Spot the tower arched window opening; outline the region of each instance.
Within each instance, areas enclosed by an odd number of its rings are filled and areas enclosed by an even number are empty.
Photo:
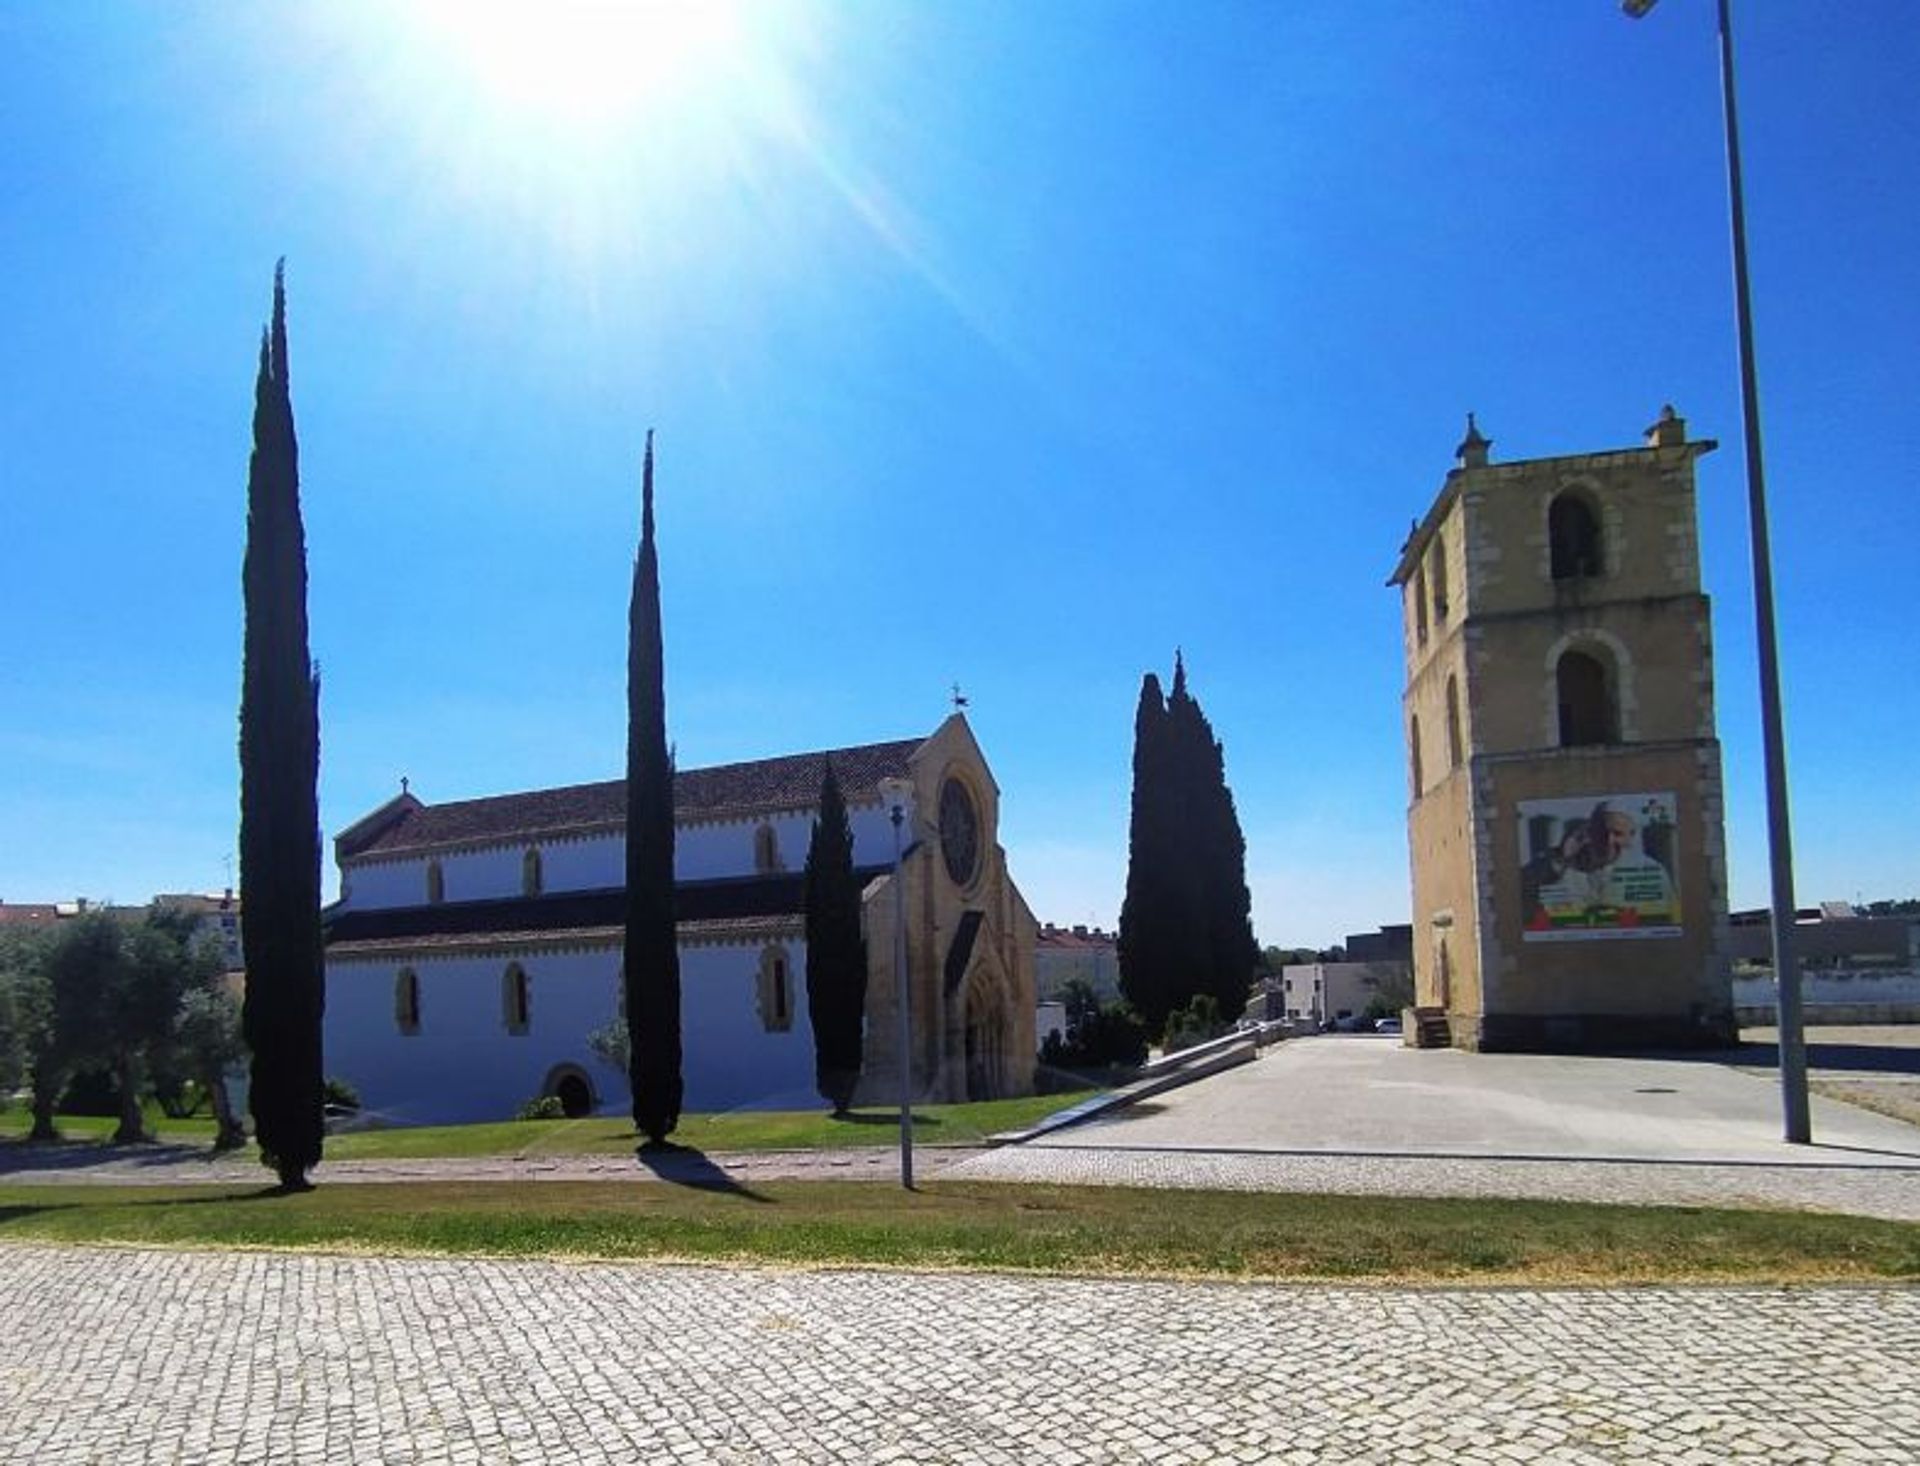
[[[1560,494],[1549,506],[1548,521],[1552,579],[1559,581],[1599,576],[1603,573],[1602,545],[1599,521],[1593,508],[1581,494],[1569,492]]]
[[[1616,741],[1618,722],[1614,701],[1613,679],[1606,664],[1594,655],[1578,650],[1569,650],[1560,657],[1555,672],[1560,746],[1567,747],[1597,745]]]

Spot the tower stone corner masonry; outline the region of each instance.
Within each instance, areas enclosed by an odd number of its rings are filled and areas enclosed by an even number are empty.
[[[1568,1050],[1641,1045],[1715,1045],[1733,1041],[1721,765],[1714,715],[1710,606],[1701,590],[1694,461],[1717,445],[1687,438],[1685,421],[1666,406],[1639,447],[1497,464],[1473,416],[1438,496],[1407,537],[1389,582],[1402,592],[1416,1015],[1408,1040],[1486,1050]]]

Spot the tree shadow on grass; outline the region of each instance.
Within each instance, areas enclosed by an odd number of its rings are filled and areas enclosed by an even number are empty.
[[[666,1142],[649,1142],[638,1147],[635,1152],[639,1163],[659,1180],[692,1188],[732,1195],[761,1204],[770,1204],[772,1199],[743,1185],[697,1148]]]
[[[131,1208],[172,1207],[241,1203],[285,1198],[291,1195],[308,1193],[291,1193],[283,1191],[278,1185],[269,1184],[256,1189],[238,1192],[224,1191],[218,1194],[187,1197],[165,1197],[120,1201],[110,1205]]]
[[[170,1140],[116,1143],[107,1138],[79,1137],[35,1141],[22,1137],[0,1137],[0,1176],[12,1173],[65,1171],[80,1171],[112,1165],[146,1168],[188,1166],[195,1162],[227,1158],[242,1153],[236,1148],[220,1151]]]

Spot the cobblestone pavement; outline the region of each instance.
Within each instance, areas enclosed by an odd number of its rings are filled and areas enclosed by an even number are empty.
[[[960,1161],[939,1173],[944,1179],[1221,1190],[1414,1196],[1508,1197],[1627,1204],[1815,1210],[1920,1222],[1920,1168],[1835,1163],[1827,1166],[1549,1159],[1522,1157],[1354,1154],[1138,1149],[1107,1143],[1073,1144],[1071,1131],[1042,1143],[990,1152]]]
[[[50,1466],[132,1462],[1046,1462],[1906,1462],[1920,1457],[1920,1290],[1894,1288],[1441,1291],[211,1253],[0,1246],[0,1459]]]
[[[737,1180],[894,1180],[898,1173],[898,1152],[887,1147],[703,1154],[693,1150],[641,1161],[621,1155],[549,1155],[324,1161],[314,1177],[322,1183],[425,1181],[633,1181],[698,1179],[718,1173]],[[159,1145],[114,1147],[91,1144],[0,1146],[0,1182],[62,1184],[269,1184],[272,1178],[251,1151],[216,1157],[204,1146]],[[980,1154],[976,1147],[925,1146],[915,1149],[924,1174]]]

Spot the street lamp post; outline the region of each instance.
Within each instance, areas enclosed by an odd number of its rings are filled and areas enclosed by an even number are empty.
[[[1811,1137],[1800,979],[1794,948],[1795,919],[1790,828],[1769,537],[1764,482],[1735,85],[1730,0],[1717,0],[1732,238],[1759,667],[1771,881],[1773,962],[1777,989],[1777,1024],[1785,1141],[1807,1145]],[[1622,0],[1622,9],[1634,20],[1645,16],[1658,0]]]
[[[900,1174],[902,1188],[913,1191],[912,1089],[910,987],[907,966],[903,858],[903,826],[912,787],[908,780],[886,779],[879,785],[884,803],[889,804],[894,844],[893,875],[894,897],[893,948],[898,1026],[898,1046],[900,1126]]]

